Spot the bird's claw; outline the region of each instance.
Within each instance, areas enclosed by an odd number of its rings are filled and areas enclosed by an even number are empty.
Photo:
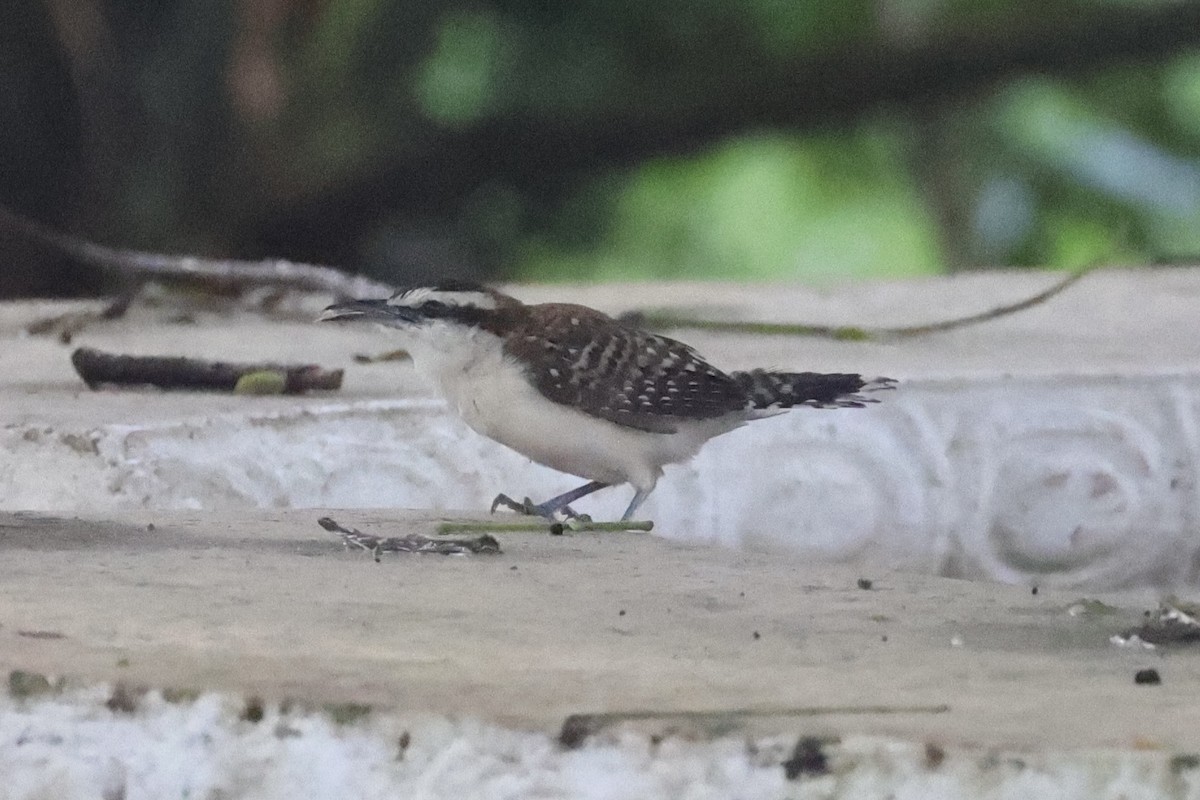
[[[581,514],[576,512],[569,506],[565,506],[560,510],[563,515],[565,520],[575,523],[580,523],[584,524],[593,522],[591,515],[586,514]]]
[[[561,513],[564,519],[574,521],[587,523],[592,521],[590,516],[576,513],[569,505],[551,509],[544,504],[535,504],[528,496],[519,502],[505,494],[501,493],[491,502],[490,513],[494,513],[500,506],[523,515],[540,517],[556,522],[556,513]]]
[[[531,501],[527,496],[522,503],[513,499],[504,493],[499,493],[492,502],[490,509],[490,513],[495,513],[498,507],[502,507],[523,515],[532,516],[543,516],[537,507]]]
[[[500,506],[522,515],[540,517],[554,521],[554,515],[553,510],[547,508],[542,505],[536,504],[528,496],[521,501],[517,501],[502,492],[492,501],[490,512],[494,513]]]

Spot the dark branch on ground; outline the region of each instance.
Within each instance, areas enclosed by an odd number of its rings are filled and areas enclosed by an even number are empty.
[[[341,386],[343,375],[342,369],[327,370],[316,365],[238,364],[182,357],[139,356],[112,354],[89,348],[78,348],[71,356],[72,365],[90,389],[106,385],[127,386],[153,386],[163,389],[198,390],[251,393],[301,394],[315,390],[338,390]],[[261,391],[263,386],[276,391]]]

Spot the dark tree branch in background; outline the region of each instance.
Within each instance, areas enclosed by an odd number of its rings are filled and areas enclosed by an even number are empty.
[[[61,233],[0,206],[0,230],[23,236],[42,243],[87,265],[94,266],[123,283],[140,283],[148,281],[189,282],[201,284],[210,289],[242,289],[263,286],[306,291],[328,292],[345,299],[389,296],[394,287],[363,276],[342,272],[332,267],[273,259],[263,261],[223,260],[110,248]]]
[[[122,58],[106,16],[106,2],[102,0],[45,0],[44,5],[50,15],[59,44],[68,64],[80,111],[84,154],[81,167],[86,174],[87,195],[80,198],[91,230],[106,230],[112,225],[111,199],[120,189],[124,165],[137,155],[137,149],[144,138],[144,123],[135,92],[135,82],[128,65]]]
[[[0,230],[23,234],[99,268],[110,270],[123,282],[154,280],[197,280],[209,288],[263,286],[330,292],[343,297],[355,297],[351,292],[366,288],[366,296],[386,296],[392,294],[392,287],[358,275],[342,273],[331,267],[270,260],[263,262],[228,261],[110,249],[59,233],[0,206]],[[879,341],[925,335],[975,325],[1024,311],[1052,298],[1104,264],[1098,262],[1073,273],[1031,297],[966,316],[915,325],[887,328],[712,320],[684,316],[668,312],[634,312],[621,318],[632,326],[656,328],[690,328],[728,332],[811,336],[841,340],[866,340]],[[100,313],[108,319],[121,316],[132,299],[130,294]],[[80,349],[75,356],[111,369],[112,362],[103,360],[108,356]],[[62,323],[62,317],[35,323],[27,329],[31,333],[48,332]],[[156,371],[162,359],[147,359],[150,371]],[[223,375],[236,365],[216,364]],[[94,383],[79,369],[89,385]],[[251,371],[271,370],[276,367],[265,367]],[[144,371],[148,366],[139,363],[138,369]],[[68,330],[63,342],[71,341]]]
[[[1149,5],[1100,5],[1060,24],[1048,25],[1045,20],[1016,29],[941,36],[918,48],[879,44],[872,50],[859,46],[824,55],[789,61],[771,61],[762,56],[744,56],[734,76],[722,59],[713,59],[709,75],[696,74],[692,107],[672,106],[623,114],[610,108],[595,118],[513,117],[487,120],[458,133],[444,133],[437,147],[392,155],[391,165],[374,163],[370,175],[278,214],[272,226],[295,230],[333,218],[348,229],[377,212],[380,205],[415,208],[448,207],[469,194],[482,180],[503,179],[514,185],[535,188],[561,185],[576,173],[633,164],[652,157],[690,152],[733,134],[764,128],[808,129],[865,116],[884,107],[931,108],[951,100],[986,91],[999,82],[1020,74],[1075,75],[1118,63],[1161,60],[1180,51],[1200,46],[1200,1]]]

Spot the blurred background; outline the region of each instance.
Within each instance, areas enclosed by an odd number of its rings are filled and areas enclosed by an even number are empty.
[[[1065,268],[1097,261],[1177,263],[1200,261],[1200,3],[1159,0],[742,0],[429,2],[425,0],[2,0],[0,11],[0,203],[35,219],[110,246],[239,258],[279,257],[341,266],[395,283],[441,276],[520,280],[763,279],[823,282],[1008,266]],[[0,296],[79,294],[103,290],[97,274],[0,230]]]

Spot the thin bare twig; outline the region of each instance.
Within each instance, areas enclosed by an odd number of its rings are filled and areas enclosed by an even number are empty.
[[[277,259],[258,262],[210,259],[110,248],[58,232],[0,206],[0,230],[7,229],[37,240],[87,264],[91,264],[125,280],[141,281],[156,280],[194,281],[216,288],[265,286],[296,290],[329,292],[341,298],[385,297],[393,293],[395,287],[363,276],[347,274],[329,266],[298,263]],[[1045,290],[1027,298],[967,316],[916,325],[891,327],[835,326],[806,324],[726,321],[691,317],[667,311],[629,313],[622,318],[631,324],[658,329],[687,328],[712,331],[776,335],[811,336],[851,341],[888,341],[947,331],[986,322],[1023,311],[1051,299],[1103,264],[1097,263],[1072,273]]]
[[[137,282],[156,280],[199,283],[209,287],[241,289],[259,286],[269,286],[295,290],[328,292],[342,299],[390,296],[395,289],[389,285],[360,275],[347,274],[329,266],[293,262],[280,259],[257,261],[211,259],[111,248],[65,234],[0,206],[0,230],[8,230],[42,243],[82,263],[94,266],[116,277]]]
[[[103,308],[68,312],[35,320],[26,326],[25,331],[31,335],[56,335],[62,344],[70,344],[74,337],[95,322],[119,319],[123,318],[139,292],[135,290],[122,293],[108,302]]]
[[[380,554],[386,552],[396,552],[446,555],[472,553],[477,554],[501,554],[500,544],[494,537],[487,535],[466,539],[433,539],[415,533],[400,537],[381,537],[361,532],[357,529],[344,527],[331,518],[322,516],[317,522],[323,529],[340,535],[346,548],[353,547],[371,552],[376,562],[380,561]]]
[[[1047,301],[1103,265],[1095,264],[1072,273],[1041,292],[1013,303],[1001,305],[985,311],[955,318],[916,325],[888,327],[834,326],[785,323],[745,322],[714,320],[677,315],[671,312],[637,312],[629,317],[640,325],[658,329],[674,329],[687,328],[722,332],[751,333],[770,335],[810,336],[847,341],[890,341],[952,330],[979,324],[1023,311]]]
[[[635,710],[571,714],[564,722],[559,735],[559,743],[569,749],[577,747],[588,737],[612,725],[627,722],[658,720],[677,723],[706,724],[718,724],[723,727],[731,720],[754,718],[836,716],[851,715],[941,714],[951,710],[947,704],[933,705],[868,705],[834,706],[770,707],[696,711],[671,711]]]
[[[1096,264],[1075,271],[1041,292],[1018,302],[1003,305],[978,313],[957,318],[925,324],[881,329],[887,336],[894,338],[912,337],[974,325],[1017,313],[1029,309],[1046,301],[1064,291],[1085,276],[1104,265]]]

